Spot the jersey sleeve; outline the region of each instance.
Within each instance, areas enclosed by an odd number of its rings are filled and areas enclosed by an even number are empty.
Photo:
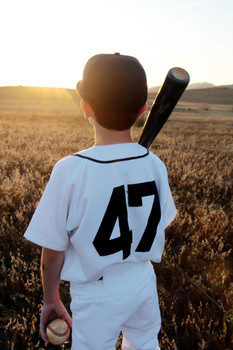
[[[173,198],[169,184],[166,166],[163,163],[163,175],[164,183],[162,187],[163,187],[163,192],[161,196],[162,202],[161,201],[162,207],[162,213],[163,217],[164,229],[169,226],[176,216],[177,215],[177,211]]]
[[[176,216],[177,214],[177,210],[175,206],[174,202],[169,185],[168,184],[167,198],[167,202],[165,210],[165,221],[164,219],[165,224],[165,228],[169,226]]]
[[[58,162],[53,169],[50,179],[41,198],[34,214],[24,235],[26,239],[36,244],[53,250],[64,251],[68,244],[69,240],[66,227],[66,220],[68,213],[69,194],[70,192],[67,183],[67,172],[63,164]]]

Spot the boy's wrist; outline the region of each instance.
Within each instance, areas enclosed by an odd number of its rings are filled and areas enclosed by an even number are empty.
[[[44,295],[43,298],[43,304],[55,304],[59,302],[60,302],[60,298],[59,291],[57,294],[53,296],[51,295]]]
[[[58,303],[59,301],[60,303],[60,299],[49,299],[43,298],[43,305],[53,305]]]

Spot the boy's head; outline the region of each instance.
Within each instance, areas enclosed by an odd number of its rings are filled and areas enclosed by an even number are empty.
[[[129,56],[124,56],[116,53],[114,54],[101,54],[91,57],[86,64],[84,68],[82,80],[78,82],[76,87],[80,97],[90,105],[94,111],[97,122],[102,126],[108,129],[119,130],[127,130],[133,125],[145,104],[147,99],[148,92],[146,74],[141,64],[136,58]]]

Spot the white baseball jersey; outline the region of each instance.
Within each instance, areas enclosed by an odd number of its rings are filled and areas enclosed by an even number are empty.
[[[169,225],[176,215],[176,210],[168,183],[166,167],[159,158],[136,143],[123,143],[93,147],[62,159],[55,165],[46,188],[25,234],[27,239],[41,246],[51,249],[65,252],[65,258],[61,273],[61,279],[76,283],[98,280],[108,266],[119,263],[149,260],[160,262],[165,242],[164,229]]]

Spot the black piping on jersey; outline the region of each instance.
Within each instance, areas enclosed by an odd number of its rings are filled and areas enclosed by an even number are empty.
[[[84,159],[85,159],[95,162],[105,164],[118,162],[127,161],[133,160],[145,157],[149,155],[149,151],[146,151],[148,152],[142,155],[131,157],[118,159],[108,160],[109,161],[98,160],[90,157],[84,156],[80,154],[75,154],[73,155]]]

